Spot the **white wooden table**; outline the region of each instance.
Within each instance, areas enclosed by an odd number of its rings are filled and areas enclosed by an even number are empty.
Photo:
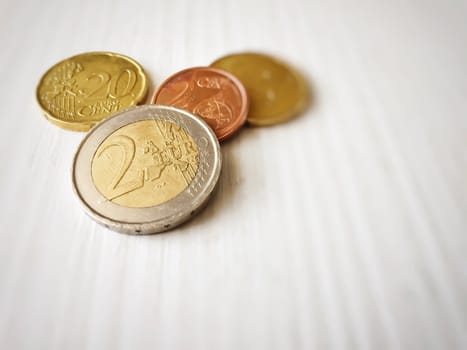
[[[467,349],[467,2],[459,0],[355,1],[276,0],[196,1],[36,1],[0,0],[0,349],[375,349]],[[304,115],[289,123],[267,128],[246,129],[232,141],[223,145],[224,167],[219,190],[206,210],[186,225],[165,234],[139,238],[115,233],[98,225],[85,215],[72,193],[70,171],[73,154],[84,134],[62,130],[44,120],[34,98],[38,78],[53,64],[76,53],[98,50],[116,51],[136,58],[152,78],[151,92],[168,75],[186,67],[206,65],[223,54],[247,50],[269,52],[291,62],[306,73],[314,90],[314,104]]]

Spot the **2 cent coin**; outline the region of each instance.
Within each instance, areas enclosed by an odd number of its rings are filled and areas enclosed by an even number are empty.
[[[220,141],[222,141],[230,137],[238,131],[246,121],[249,107],[249,100],[244,86],[235,76],[221,69],[206,67],[197,67],[180,71],[164,81],[156,92],[151,103],[173,106],[187,110],[203,118],[212,128]]]

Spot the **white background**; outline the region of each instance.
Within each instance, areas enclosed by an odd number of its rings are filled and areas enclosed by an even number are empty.
[[[452,0],[375,0],[171,1],[36,1],[0,0],[0,349],[467,349],[467,2]],[[150,94],[164,78],[183,68],[206,65],[224,54],[246,50],[273,53],[301,69],[309,79],[315,100],[308,112],[291,122],[267,128],[247,128],[223,147],[224,165],[219,191],[205,211],[187,224],[168,233],[142,238],[115,233],[98,225],[85,215],[72,193],[70,173],[73,154],[84,134],[62,130],[46,121],[35,102],[35,87],[42,74],[53,64],[76,53],[107,49],[138,59],[152,79]]]

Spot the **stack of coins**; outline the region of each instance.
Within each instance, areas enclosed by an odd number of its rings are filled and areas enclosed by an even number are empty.
[[[36,93],[37,100],[47,119],[62,128],[78,131],[89,131],[81,143],[75,155],[72,171],[72,181],[75,193],[88,214],[98,222],[116,231],[132,234],[150,234],[165,231],[182,223],[197,213],[208,201],[217,185],[222,163],[219,143],[233,136],[247,123],[253,126],[264,126],[284,122],[299,114],[307,105],[309,93],[305,79],[292,67],[268,54],[244,53],[225,56],[213,62],[210,66],[185,69],[167,78],[155,92],[149,105],[137,106],[145,100],[148,88],[148,79],[141,65],[134,60],[121,54],[106,52],[91,52],[74,56],[58,63],[48,70],[39,82]]]

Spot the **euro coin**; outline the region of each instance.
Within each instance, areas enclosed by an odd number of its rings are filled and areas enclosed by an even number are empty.
[[[173,75],[163,82],[152,99],[152,103],[158,104],[169,105],[185,109],[203,118],[212,128],[220,141],[226,140],[233,135],[243,126],[246,121],[249,103],[247,94],[244,86],[235,76],[223,70],[209,67],[197,67],[181,71]]]
[[[212,129],[200,118],[186,111],[169,106],[147,105],[120,112],[100,123],[88,133],[78,148],[74,159],[72,171],[72,181],[75,193],[88,214],[100,223],[116,231],[132,234],[149,234],[164,231],[179,225],[197,213],[207,202],[216,187],[221,169],[221,156],[219,143]]]
[[[88,52],[63,60],[52,67],[43,75],[36,89],[36,98],[47,119],[53,123],[63,128],[78,131],[87,131],[95,124],[115,113],[141,103],[146,96],[148,84],[146,75],[141,65],[132,59],[120,54],[108,52]]]
[[[255,53],[241,53],[226,56],[219,59],[211,64],[212,67],[220,68],[228,71],[235,75],[245,86],[250,99],[250,108],[247,120],[249,124],[257,126],[270,125],[280,123],[288,120],[297,115],[304,110],[308,102],[309,94],[307,83],[303,76],[298,71],[287,64],[275,58],[268,55]]]

